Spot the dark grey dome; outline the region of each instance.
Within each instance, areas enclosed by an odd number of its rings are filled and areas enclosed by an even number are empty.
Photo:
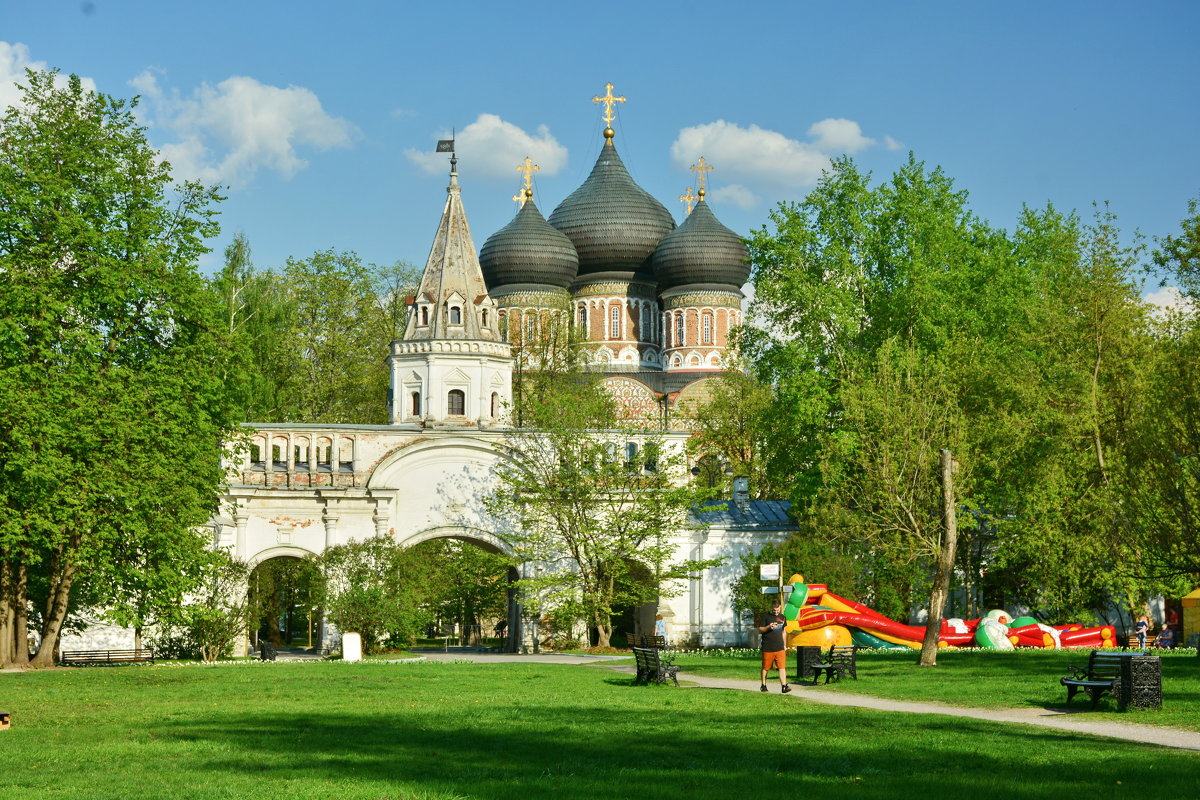
[[[565,289],[574,281],[578,268],[578,256],[570,239],[547,222],[532,200],[528,199],[512,221],[488,238],[481,249],[479,259],[485,281],[490,292],[501,286],[517,284],[550,286]]]
[[[610,273],[615,279],[637,277],[653,283],[655,279],[648,259],[661,239],[675,227],[674,219],[665,207],[634,182],[610,140],[604,146],[587,180],[562,202],[549,217],[549,223],[569,237],[578,253],[580,276],[599,276]]]
[[[698,203],[684,222],[661,240],[652,257],[653,268],[658,278],[659,291],[663,291],[685,285],[701,284],[730,286],[740,290],[749,277],[748,250],[737,235],[718,221],[705,201]]]

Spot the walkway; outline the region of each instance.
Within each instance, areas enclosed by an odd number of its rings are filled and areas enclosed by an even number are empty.
[[[830,705],[909,713],[931,714],[976,719],[993,722],[1029,724],[1079,734],[1085,734],[1174,748],[1200,751],[1200,732],[1118,721],[1111,717],[1079,719],[1080,711],[1065,711],[1042,708],[967,708],[936,703],[900,701],[835,691],[826,691],[808,684],[792,684],[793,690],[789,697]],[[630,663],[612,664],[610,658],[552,654],[534,655],[424,652],[430,660],[469,660],[484,663],[537,663],[582,664],[601,666],[632,675],[635,669]],[[679,679],[704,688],[759,692],[759,681],[708,677],[681,673]],[[778,693],[778,683],[771,683],[771,693]]]

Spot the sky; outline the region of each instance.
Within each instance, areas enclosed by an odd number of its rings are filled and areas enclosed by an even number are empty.
[[[1093,203],[1108,203],[1125,229],[1153,239],[1178,231],[1189,198],[1200,197],[1200,2],[1122,2],[707,2],[379,2],[86,0],[0,0],[0,106],[13,102],[25,68],[56,68],[118,98],[140,95],[139,117],[177,176],[223,184],[222,231],[200,268],[212,273],[234,232],[245,232],[260,270],[328,248],[356,251],[366,262],[425,264],[444,202],[448,163],[434,145],[455,130],[463,198],[477,247],[513,217],[523,158],[533,158],[535,201],[546,216],[587,177],[603,142],[602,107],[591,100],[614,83],[617,146],[634,179],[683,221],[682,193],[696,181],[688,167],[702,155],[709,164],[709,203],[720,220],[743,236],[767,224],[776,203],[803,199],[832,159],[847,153],[881,182],[912,154],[930,166],[940,166],[970,198],[971,210],[995,225],[1011,229],[1023,205],[1053,205],[1090,217]]]

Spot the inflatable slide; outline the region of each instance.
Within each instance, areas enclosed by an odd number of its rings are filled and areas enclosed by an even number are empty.
[[[824,647],[855,644],[870,648],[920,649],[925,633],[925,625],[907,625],[888,618],[866,606],[834,594],[823,584],[806,584],[802,575],[793,575],[789,582],[793,588],[784,607],[788,646],[813,645]],[[1030,617],[1012,618],[1002,610],[994,610],[976,620],[948,619],[943,621],[939,637],[939,647],[977,647],[1000,650],[1011,650],[1017,647],[1059,648],[1064,647],[1108,648],[1116,645],[1114,626],[1085,627],[1075,624],[1056,626],[1045,625]]]

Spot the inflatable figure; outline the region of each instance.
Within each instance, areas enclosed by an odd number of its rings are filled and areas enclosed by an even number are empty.
[[[789,579],[792,590],[783,609],[788,646],[812,645],[824,647],[857,644],[864,647],[900,649],[920,649],[926,627],[908,625],[894,621],[865,606],[829,592],[826,585],[806,583],[802,575],[796,574]],[[939,634],[939,647],[960,647],[975,646],[988,649],[1011,650],[1017,647],[1057,648],[1062,647],[1108,648],[1116,645],[1114,626],[1086,628],[1079,625],[1049,626],[1029,617],[1014,619],[1005,611],[996,609],[977,620],[945,619]]]

